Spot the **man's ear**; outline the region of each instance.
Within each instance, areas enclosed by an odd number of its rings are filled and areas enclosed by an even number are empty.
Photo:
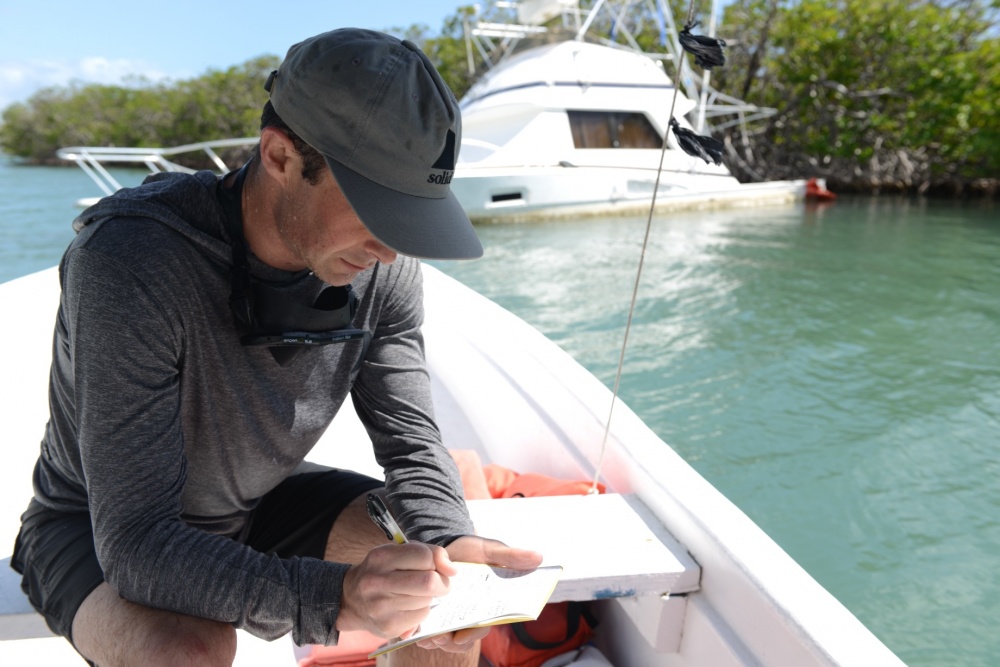
[[[260,145],[260,157],[261,165],[271,178],[275,179],[282,185],[286,185],[292,170],[300,168],[297,164],[298,155],[291,141],[283,130],[273,127],[266,127],[261,130]]]

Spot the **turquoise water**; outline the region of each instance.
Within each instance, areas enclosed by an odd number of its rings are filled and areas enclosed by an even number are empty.
[[[994,206],[843,198],[831,207],[683,214],[655,222],[620,391],[625,401],[689,462],[742,509],[910,665],[1000,665],[1000,483],[1000,219]],[[484,261],[448,266],[449,271],[546,332],[611,387],[644,226],[644,220],[588,220],[547,224],[498,226],[480,230],[489,249]]]
[[[994,666],[1000,661],[1000,411],[1000,214],[992,204],[840,198],[833,206],[675,214],[657,220],[652,233],[622,383],[622,397],[646,422],[754,520],[909,665]],[[488,252],[481,261],[433,263],[539,327],[609,385],[613,380],[645,222],[639,219],[592,219],[478,228]],[[75,169],[16,168],[0,163],[0,280],[55,264],[69,238],[74,199],[96,193],[89,180]]]
[[[73,204],[80,198],[100,196],[102,192],[81,169],[73,167],[58,168],[14,166],[8,158],[0,155],[0,283],[56,265],[66,246],[74,235],[71,226],[72,218],[81,210]],[[140,183],[146,172],[137,170],[114,170],[113,175],[126,187]]]

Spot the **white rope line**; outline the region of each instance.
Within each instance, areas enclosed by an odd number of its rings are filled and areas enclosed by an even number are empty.
[[[677,78],[674,82],[674,93],[671,104],[658,167],[634,284],[613,388],[613,394],[602,440],[599,457],[589,494],[595,494],[606,456],[608,438],[615,406],[617,402],[627,345],[637,299],[638,292],[653,219],[665,155],[668,145],[668,137],[671,130],[669,120],[673,118],[680,85],[683,67],[686,60],[683,49],[678,52]],[[687,24],[693,21],[695,0],[690,1]]]

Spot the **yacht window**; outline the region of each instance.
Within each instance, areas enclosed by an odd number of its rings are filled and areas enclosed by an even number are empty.
[[[603,111],[581,111],[569,110],[568,112],[575,148],[662,148],[662,139],[644,114],[635,112]]]

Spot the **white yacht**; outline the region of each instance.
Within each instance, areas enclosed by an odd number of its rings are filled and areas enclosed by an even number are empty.
[[[508,46],[502,59],[482,75],[462,99],[463,133],[459,160],[451,187],[473,220],[519,220],[598,214],[647,212],[656,187],[658,208],[769,204],[801,199],[805,193],[805,181],[741,184],[724,165],[708,164],[683,152],[667,129],[672,112],[682,127],[705,134],[704,128],[692,128],[687,115],[703,119],[709,102],[705,95],[693,101],[685,92],[699,93],[687,84],[678,91],[662,65],[667,61],[630,48],[584,41],[585,29],[571,39],[515,52]],[[481,25],[477,32],[526,37],[545,27]],[[662,151],[664,135],[668,137],[666,151]],[[551,20],[552,12],[538,18]],[[588,16],[588,24],[601,3]]]

